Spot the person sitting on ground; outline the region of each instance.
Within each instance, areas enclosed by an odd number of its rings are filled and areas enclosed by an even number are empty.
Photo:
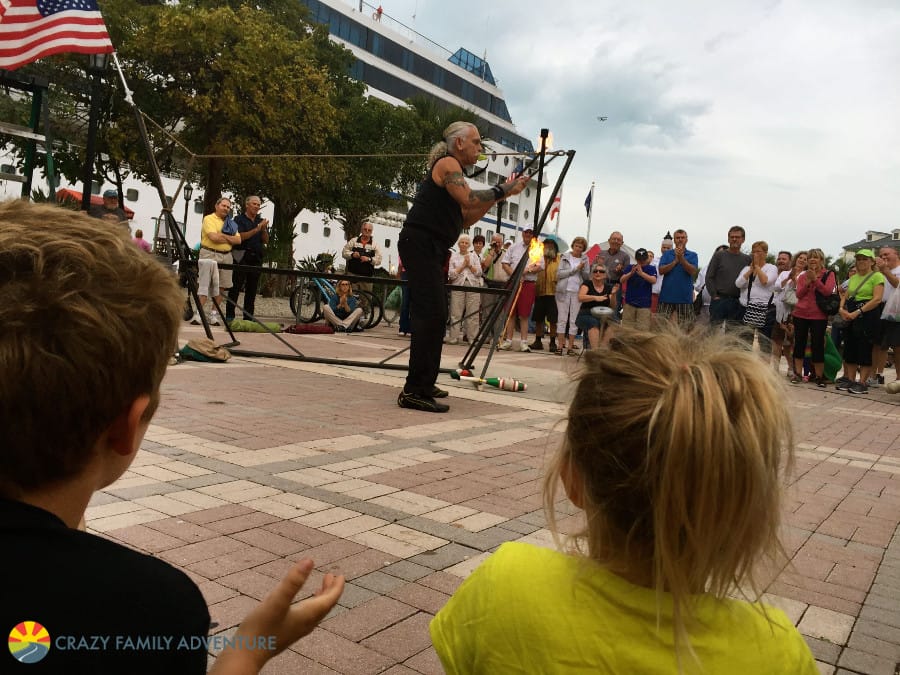
[[[160,387],[167,365],[176,348],[183,296],[171,271],[133,246],[126,230],[59,207],[12,201],[0,205],[0,320],[5,328],[0,338],[0,424],[4,441],[0,461],[0,572],[8,581],[0,608],[0,625],[34,631],[33,620],[45,625],[55,641],[49,650],[33,640],[17,653],[21,661],[42,659],[43,673],[201,674],[207,672],[209,613],[199,587],[184,572],[161,560],[77,528],[94,493],[114,483],[132,464],[160,400]],[[211,673],[257,673],[270,658],[310,632],[335,604],[343,591],[344,578],[326,575],[317,596],[293,605],[293,600],[313,569],[312,560],[297,562],[258,607],[247,615],[213,665]],[[168,648],[123,648],[117,643],[99,644],[95,637],[143,639]],[[57,648],[56,638],[85,639],[97,649]]]
[[[610,308],[614,311],[618,288],[618,284],[607,281],[607,270],[605,264],[598,260],[594,265],[591,271],[591,278],[583,283],[579,291],[578,297],[581,303],[580,309],[575,322],[576,326],[586,333],[591,349],[597,349],[605,335],[601,336],[601,320],[593,315],[591,310],[597,307],[605,307]],[[568,347],[567,355],[576,356],[578,352],[572,347]]]
[[[569,408],[565,436],[544,480],[544,504],[550,529],[556,533],[559,485],[568,499],[563,512],[583,511],[582,525],[563,552],[520,542],[505,543],[464,581],[430,625],[431,639],[446,673],[784,673],[814,675],[820,672],[805,640],[782,610],[760,605],[762,561],[779,561],[785,550],[778,540],[783,489],[793,465],[792,413],[779,380],[740,340],[729,335],[686,333],[667,323],[657,332],[619,331],[605,348],[588,353]],[[615,435],[596,433],[601,428],[616,429]]]
[[[359,323],[364,311],[359,307],[357,298],[353,295],[351,283],[346,280],[340,280],[336,287],[336,293],[329,298],[329,302],[323,309],[323,313],[327,321],[339,332],[359,332],[363,330]]]

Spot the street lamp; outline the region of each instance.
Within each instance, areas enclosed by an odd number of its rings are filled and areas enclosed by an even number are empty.
[[[184,217],[182,226],[183,230],[181,234],[186,235],[186,228],[188,213],[188,206],[192,196],[193,192],[193,188],[191,184],[187,183],[183,189],[183,196],[185,204],[184,207]]]
[[[107,69],[108,53],[89,54],[87,72],[91,78],[90,97],[90,108],[85,162],[83,172],[82,210],[86,212],[90,209],[91,196],[93,180],[93,167],[96,148],[96,141],[102,85],[101,75]]]

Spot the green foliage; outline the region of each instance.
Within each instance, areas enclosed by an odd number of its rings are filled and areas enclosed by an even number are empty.
[[[282,267],[293,268],[294,220],[303,208],[326,212],[342,223],[346,238],[358,235],[362,222],[374,212],[398,205],[396,193],[408,198],[422,178],[427,153],[448,123],[458,119],[475,121],[473,112],[444,106],[426,98],[412,100],[409,107],[396,107],[365,95],[365,86],[350,77],[353,53],[329,40],[327,27],[309,25],[305,8],[295,0],[259,0],[251,5],[239,0],[184,0],[176,4],[146,0],[104,0],[103,13],[134,100],[144,114],[155,161],[160,170],[205,183],[204,212],[209,213],[223,190],[239,195],[257,194],[275,203],[268,257]],[[83,55],[66,54],[43,59],[27,68],[50,79],[51,127],[60,147],[53,149],[58,171],[71,182],[81,180],[90,92]],[[153,173],[132,107],[125,100],[118,77],[111,70],[105,75],[95,180],[118,184],[130,174],[147,181]],[[27,123],[29,111],[26,101],[9,97],[0,102],[0,113]],[[371,155],[366,157],[268,157],[264,155]],[[193,160],[190,153],[211,157]]]
[[[325,272],[332,268],[337,255],[333,250],[332,252],[322,252],[315,256],[307,256],[297,261],[296,266],[297,269],[306,271]]]

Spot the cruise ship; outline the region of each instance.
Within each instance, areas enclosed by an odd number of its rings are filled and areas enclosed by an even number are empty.
[[[351,68],[351,76],[366,84],[368,94],[397,105],[413,97],[425,95],[441,104],[470,110],[476,115],[479,127],[485,136],[486,170],[469,180],[476,189],[504,182],[514,170],[519,160],[509,153],[534,151],[534,143],[518,132],[512,121],[506,102],[487,60],[462,47],[452,51],[436,43],[366,2],[352,3],[340,0],[299,0],[308,9],[310,22],[327,25],[332,40],[349,50],[356,59]],[[518,231],[533,223],[536,181],[533,185],[501,205],[499,216],[494,208],[469,232],[473,235],[482,234],[488,239],[498,230],[506,238],[515,238]],[[376,238],[385,250],[384,266],[389,267],[388,258],[395,254],[396,237],[404,219],[403,209],[373,214]],[[298,238],[319,230],[337,231],[338,243],[343,244],[340,226],[330,227],[328,223],[317,223],[317,214],[303,211],[298,228]]]
[[[450,51],[367,3],[336,0],[297,0],[308,8],[310,21],[327,25],[332,40],[348,49],[356,58],[350,74],[367,85],[367,94],[397,105],[414,96],[426,95],[441,104],[456,106],[473,111],[485,138],[486,155],[482,172],[470,180],[474,188],[484,188],[505,181],[515,169],[519,159],[514,153],[533,152],[534,143],[518,132],[513,123],[503,96],[488,62],[465,48]],[[326,252],[339,254],[345,242],[340,221],[330,220],[326,214],[303,210],[296,219],[295,257],[300,259]],[[533,222],[537,182],[533,182],[524,192],[502,203],[499,215],[495,207],[469,231],[471,235],[482,234],[487,238],[498,231],[506,238],[516,238],[519,231]],[[145,237],[163,235],[158,228],[161,212],[156,191],[149,185],[126,179],[124,184],[125,206],[134,211],[131,230],[142,229]],[[397,264],[396,242],[408,205],[371,215],[375,239],[383,248],[382,266],[389,271]],[[174,205],[173,212],[179,224],[185,224],[185,235],[189,244],[198,242],[203,212],[202,187],[194,186],[192,198]],[[0,198],[17,196],[19,184],[0,180]],[[163,181],[167,194],[174,194],[179,177],[163,175]],[[95,195],[114,186],[95,184],[92,188]],[[262,215],[271,218],[272,208],[264,204]],[[60,186],[81,192],[80,184]]]

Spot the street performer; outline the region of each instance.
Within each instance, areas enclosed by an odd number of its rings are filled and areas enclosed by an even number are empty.
[[[489,189],[472,190],[464,177],[463,167],[475,164],[483,150],[480,133],[472,123],[455,121],[443,131],[443,140],[431,148],[428,160],[429,171],[419,188],[398,239],[398,249],[408,275],[410,294],[410,312],[412,332],[408,374],[405,386],[397,400],[401,407],[430,412],[448,412],[449,406],[434,399],[447,396],[447,392],[436,387],[447,315],[445,284],[447,262],[450,248],[456,242],[462,230],[477,222],[495,204],[524,190],[529,180],[528,174]]]

